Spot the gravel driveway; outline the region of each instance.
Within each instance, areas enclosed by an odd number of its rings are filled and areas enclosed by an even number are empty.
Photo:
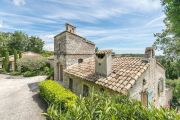
[[[4,75],[0,74],[0,120],[45,120],[45,119],[41,114],[43,111],[45,107],[43,103],[40,101],[39,96],[37,93],[37,82],[41,81],[45,79],[45,76],[39,76],[26,78],[20,77],[13,77],[6,75]]]

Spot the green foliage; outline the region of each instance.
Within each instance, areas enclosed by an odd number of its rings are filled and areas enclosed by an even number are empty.
[[[23,76],[26,77],[32,77],[38,75],[38,72],[36,71],[27,71],[23,73]]]
[[[171,87],[173,88],[173,100],[172,100],[174,108],[175,107],[180,106],[180,79],[176,79],[178,80],[166,80],[166,84]]]
[[[164,7],[164,11],[166,15],[166,19],[165,17],[164,21],[166,28],[161,31],[163,32],[159,33],[156,33],[155,36],[157,38],[155,42],[155,45],[158,49],[163,50],[163,51],[167,58],[178,59],[179,59],[180,55],[180,1],[178,0],[161,0]]]
[[[49,119],[54,120],[179,120],[180,116],[178,115],[177,115],[176,111],[162,108],[158,109],[152,106],[152,107],[148,109],[148,108],[142,106],[141,103],[133,100],[129,100],[127,96],[122,95],[114,96],[110,96],[106,94],[97,94],[91,93],[91,95],[90,96],[85,98],[83,97],[78,98],[77,102],[75,104],[71,109],[64,110],[58,109],[60,108],[56,105],[50,105],[47,111],[48,112],[43,115],[46,115]]]
[[[22,52],[19,52],[19,59],[22,58]]]
[[[73,106],[74,105],[77,98],[77,96],[70,91],[66,89],[62,86],[56,82],[51,80],[48,80],[44,81],[39,84],[40,94],[48,103],[57,105],[59,107],[57,108],[65,109]]]
[[[8,72],[9,70],[9,52],[6,50],[4,54],[5,56],[3,59],[3,67],[4,71]]]
[[[166,70],[166,78],[169,79],[178,79],[178,78],[180,75],[180,68],[179,70],[180,66],[180,60],[167,59],[163,56],[162,56],[158,58],[158,60],[161,64],[162,65],[163,65]]]
[[[43,71],[44,66],[45,68],[46,62],[46,58],[42,57],[26,57],[19,59],[17,62],[18,70],[22,72],[31,71],[37,71],[35,72],[39,71]]]
[[[11,72],[10,75],[15,76],[21,75],[21,73],[19,72]]]
[[[28,39],[28,35],[20,31],[15,31],[15,32],[11,34],[10,39],[9,41],[8,39],[7,45],[8,49],[10,52],[10,54],[13,54],[13,50],[16,49],[18,51],[25,51],[25,47],[26,49]]]
[[[33,51],[31,52],[41,53],[43,51],[43,47],[44,43],[40,38],[34,36],[30,36],[30,38],[27,34],[20,31],[16,31],[13,33],[0,32],[0,57],[5,56],[1,53],[3,53],[3,51],[7,49],[8,50],[10,55],[13,55],[14,53],[14,49],[18,51],[18,52]]]
[[[52,51],[46,51],[44,50],[41,55],[45,57],[49,57],[54,55],[54,52]]]
[[[31,51],[37,53],[41,53],[43,50],[44,42],[38,37],[31,36],[30,38],[29,36],[28,44],[26,50],[27,51]]]
[[[17,61],[18,57],[17,50],[14,49],[14,70],[17,71]]]

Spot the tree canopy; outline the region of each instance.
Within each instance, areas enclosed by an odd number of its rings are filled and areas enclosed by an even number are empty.
[[[166,16],[166,18],[164,20],[165,25],[165,29],[163,29],[161,33],[156,33],[155,36],[157,38],[155,42],[155,45],[158,49],[163,50],[163,51],[167,58],[176,59],[180,59],[179,56],[180,58],[180,0],[161,0],[162,4],[164,7],[164,12]]]
[[[162,4],[162,5],[164,8],[164,12],[166,16],[164,20],[165,25],[165,29],[163,29],[161,33],[157,33],[155,34],[156,40],[154,44],[155,45],[157,49],[162,50],[165,56],[164,60],[160,60],[161,64],[165,66],[167,75],[167,78],[173,79],[177,79],[180,75],[180,37],[180,0],[161,0]]]
[[[1,56],[5,56],[3,54],[6,49],[9,51],[10,55],[12,55],[15,49],[16,50],[18,51],[16,52],[33,51],[31,52],[41,53],[43,51],[43,47],[44,43],[41,39],[35,36],[29,36],[25,33],[20,31],[15,31],[14,33],[6,32],[0,32],[0,53],[2,53]]]

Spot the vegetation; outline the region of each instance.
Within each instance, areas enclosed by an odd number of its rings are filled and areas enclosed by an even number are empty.
[[[176,111],[163,108],[158,109],[152,106],[152,107],[148,109],[148,108],[142,106],[140,102],[133,100],[129,100],[127,96],[122,95],[114,96],[109,96],[108,94],[104,93],[99,94],[94,92],[92,92],[90,96],[86,97],[75,97],[75,94],[71,95],[67,95],[67,91],[61,86],[59,86],[59,84],[52,81],[45,81],[41,83],[40,84],[40,94],[51,103],[47,109],[47,113],[43,113],[48,119],[53,120],[179,120],[180,116],[178,115],[177,115]],[[73,100],[73,102],[71,102],[71,107],[67,107],[66,109],[62,108],[62,104],[58,105],[57,102],[58,100],[60,104],[62,100],[63,101],[67,101],[67,99],[69,100]],[[69,90],[68,93],[69,94]]]
[[[156,33],[155,36],[157,38],[155,44],[157,48],[163,50],[163,51],[167,58],[175,59],[179,59],[180,53],[180,13],[180,1],[178,0],[162,0],[162,4],[164,7],[164,11],[166,15],[166,19],[165,17],[164,21],[166,28],[161,31],[163,32],[159,33]]]
[[[54,52],[52,51],[42,51],[42,56],[47,57],[53,56],[54,54]]]
[[[12,55],[14,54],[14,50],[17,50],[18,54],[19,52],[30,51],[38,53],[41,53],[43,51],[43,47],[44,43],[40,38],[33,36],[29,36],[26,34],[20,31],[16,31],[13,33],[0,32],[0,53],[3,53],[4,50],[8,50],[9,54]],[[2,54],[0,54],[0,57],[5,56]]]
[[[18,57],[17,50],[14,49],[14,70],[17,71],[17,63]]]
[[[179,106],[180,108],[180,79],[176,79],[178,80],[168,80],[166,81],[168,86],[172,87],[173,89],[173,93],[172,106],[175,107]]]
[[[69,107],[73,107],[71,106],[74,105],[77,98],[76,95],[71,92],[60,85],[56,82],[51,80],[47,80],[45,81],[44,81],[39,84],[40,94],[49,104],[54,104],[59,107],[57,108],[65,109]]]
[[[4,55],[5,57],[3,59],[3,67],[4,71],[8,72],[9,70],[9,53],[6,49],[6,51],[4,51]]]
[[[22,76],[29,77],[39,75],[41,75],[46,74],[44,70],[44,68],[48,67],[47,66],[47,62],[46,58],[42,57],[26,57],[22,58],[17,61],[18,71],[22,73],[24,75]]]
[[[164,20],[164,21],[166,28],[162,30],[162,32],[161,33],[157,33],[155,34],[156,40],[154,44],[157,49],[162,50],[165,55],[165,57],[161,62],[165,67],[167,70],[167,77],[170,79],[177,79],[180,75],[180,37],[180,1],[178,0],[161,0],[164,7],[164,10],[166,17]]]

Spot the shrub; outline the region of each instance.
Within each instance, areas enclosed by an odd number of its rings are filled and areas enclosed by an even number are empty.
[[[35,71],[27,71],[23,73],[24,78],[25,77],[29,77],[36,76],[38,73]]]
[[[48,80],[40,82],[39,87],[40,91],[40,95],[50,104],[57,104],[55,105],[60,106],[61,109],[65,109],[74,105],[77,98],[77,96],[70,91],[66,89],[62,86],[56,82],[51,80]]]
[[[17,62],[18,70],[22,72],[31,71],[39,71],[43,70],[43,68],[46,64],[46,58],[42,57],[26,57],[19,59]]]
[[[21,73],[19,72],[11,72],[10,75],[15,76],[21,75]]]
[[[4,54],[5,54],[5,57],[3,59],[3,67],[4,71],[9,72],[9,52],[6,50]]]
[[[162,108],[159,109],[154,107],[149,108],[149,109],[141,105],[141,103],[133,100],[129,100],[127,96],[122,95],[116,96],[110,96],[106,94],[96,94],[92,93],[89,97],[84,98],[80,97],[72,108],[65,111],[60,110],[57,105],[50,105],[46,113],[45,114],[49,119],[54,120],[179,120],[180,116],[173,110],[166,109]]]
[[[177,80],[166,80],[166,84],[171,87],[173,88],[173,95],[172,104],[174,108],[179,107],[180,107],[180,79],[175,79]]]

